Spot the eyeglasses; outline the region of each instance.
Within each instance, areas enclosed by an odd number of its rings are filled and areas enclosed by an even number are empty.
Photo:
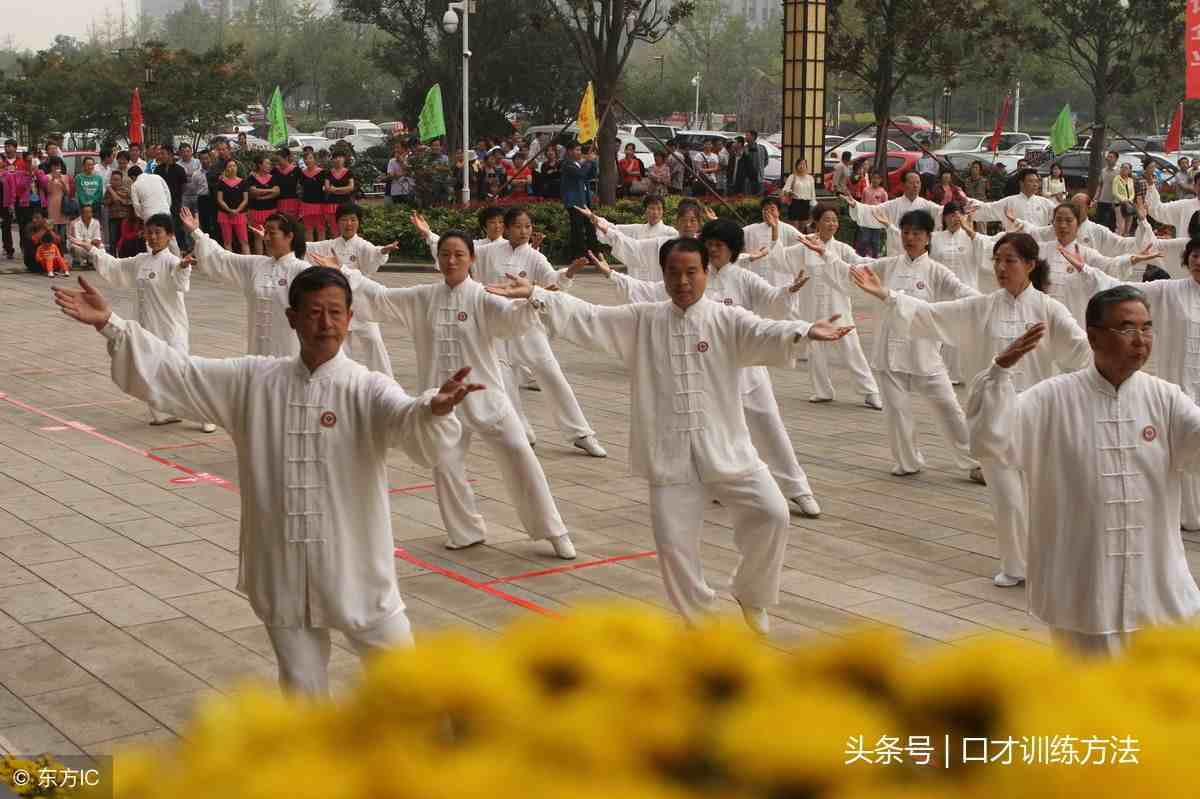
[[[1109,331],[1121,336],[1129,340],[1133,340],[1136,336],[1138,339],[1149,340],[1154,338],[1154,329],[1149,326],[1142,328],[1113,328],[1093,325],[1095,328]]]

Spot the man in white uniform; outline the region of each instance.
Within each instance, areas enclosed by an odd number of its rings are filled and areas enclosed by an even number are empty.
[[[620,232],[614,225],[587,208],[579,207],[575,209],[587,217],[596,228],[598,241],[611,247],[613,256],[626,266],[627,274],[640,280],[655,282],[663,280],[659,255],[661,246],[677,237],[694,238],[698,235],[701,225],[702,212],[699,204],[693,200],[682,200],[677,207],[674,227],[677,231],[677,236],[634,239]]]
[[[679,234],[675,227],[663,223],[664,209],[663,197],[656,195],[650,195],[643,199],[643,207],[646,221],[641,223],[612,225],[615,229],[631,239],[638,240],[654,238],[677,238]]]
[[[1018,194],[1005,197],[995,201],[986,203],[975,200],[970,201],[968,210],[973,211],[977,222],[992,221],[1007,222],[1009,211],[1017,218],[1026,220],[1038,226],[1051,224],[1056,202],[1040,195],[1041,181],[1036,169],[1027,168],[1018,172],[1016,176],[1020,190]]]
[[[650,480],[651,519],[668,597],[689,621],[714,608],[717,593],[705,582],[699,547],[704,511],[713,498],[730,511],[734,525],[734,542],[741,556],[731,588],[750,626],[763,635],[770,629],[766,608],[777,602],[789,520],[787,502],[752,443],[742,406],[740,373],[744,367],[759,365],[790,366],[803,339],[835,340],[849,331],[831,321],[766,321],[745,310],[707,300],[708,250],[700,241],[680,238],[665,248],[663,268],[669,301],[616,306],[595,306],[559,292],[544,293],[544,317],[553,333],[578,345],[617,356],[631,373],[630,445],[632,473]],[[489,287],[490,291],[512,297],[529,297],[533,286],[519,278],[504,287]]]
[[[904,192],[901,196],[878,205],[870,205],[858,202],[848,195],[842,195],[846,202],[851,217],[858,225],[870,228],[888,228],[887,243],[887,255],[892,257],[900,255],[905,251],[900,236],[889,228],[889,225],[899,225],[900,220],[909,212],[915,210],[922,210],[931,215],[936,226],[940,225],[943,211],[942,206],[920,196],[922,186],[920,176],[915,172],[909,171],[904,178]],[[887,225],[880,222],[876,215],[878,210],[889,219]]]
[[[365,275],[373,275],[387,261],[390,253],[398,248],[398,242],[377,246],[358,236],[361,210],[353,204],[342,204],[336,212],[336,220],[340,233],[339,237],[323,241],[307,243],[305,252],[321,256],[333,256],[341,269],[355,269]],[[392,378],[393,372],[389,355],[380,332],[378,323],[356,319],[351,322],[346,340],[347,355],[371,369]]]
[[[769,248],[779,241],[784,248],[798,244],[801,233],[796,227],[786,222],[781,221],[779,201],[774,197],[764,197],[760,203],[760,210],[762,221],[743,227],[745,239],[745,252],[756,251],[764,247]],[[761,275],[773,285],[786,286],[792,282],[791,275],[785,273],[777,275]]]
[[[166,181],[159,175],[149,172],[145,172],[135,166],[131,166],[127,172],[130,182],[130,198],[133,210],[138,219],[145,223],[153,216],[161,214],[171,215],[171,193]],[[177,243],[172,241],[168,248],[173,255],[179,255],[180,251]]]
[[[238,453],[238,476],[242,501],[238,586],[266,627],[278,659],[281,685],[292,691],[327,694],[331,628],[343,632],[362,656],[378,648],[411,644],[411,632],[397,585],[388,496],[387,461],[389,450],[400,446],[416,462],[431,466],[459,440],[461,428],[452,410],[470,393],[484,387],[463,383],[469,370],[463,368],[438,389],[413,398],[392,381],[348,359],[340,350],[351,318],[351,290],[343,273],[315,266],[298,276],[290,286],[288,319],[300,341],[298,357],[210,359],[184,356],[137,324],[112,314],[105,298],[80,277],[83,291],[55,290],[55,301],[68,316],[95,327],[108,339],[114,382],[129,395],[160,404],[178,414],[214,419],[230,433]]]
[[[1015,341],[972,383],[968,405],[973,453],[1024,471],[1030,513],[1027,591],[1030,613],[1050,626],[1057,640],[1085,653],[1116,654],[1129,634],[1144,626],[1185,622],[1200,612],[1200,592],[1190,572],[1179,530],[1182,473],[1200,474],[1200,408],[1179,387],[1141,371],[1152,349],[1153,325],[1145,295],[1131,286],[1120,286],[1093,295],[1086,310],[1087,333],[1095,364],[1077,372],[1050,378],[1017,396],[1009,370],[1039,343],[1045,328],[1034,327]]]

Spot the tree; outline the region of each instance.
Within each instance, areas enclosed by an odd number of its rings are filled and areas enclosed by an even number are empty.
[[[536,0],[542,12],[533,19],[535,31],[565,31],[581,63],[593,84],[598,114],[603,115],[603,122],[598,133],[600,173],[599,184],[601,203],[615,202],[617,177],[616,170],[616,116],[608,111],[615,96],[622,73],[636,42],[655,43],[662,40],[679,22],[693,13],[695,3],[691,0]]]
[[[828,7],[828,30],[825,49],[828,68],[841,74],[853,88],[871,98],[876,124],[876,170],[883,171],[894,97],[913,80],[935,68],[941,74],[954,74],[966,63],[985,62],[1015,42],[1029,43],[1025,23],[1011,16],[1001,0],[830,0]]]
[[[1158,86],[1165,73],[1176,71],[1182,62],[1184,0],[1038,0],[1041,21],[1055,39],[1055,46],[1046,49],[1044,56],[1078,76],[1091,91],[1093,103],[1093,121],[1089,173],[1089,192],[1095,194],[1101,170],[1114,98],[1131,95],[1140,87]]]

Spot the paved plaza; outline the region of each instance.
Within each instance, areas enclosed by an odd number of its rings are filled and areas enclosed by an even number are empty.
[[[169,738],[180,730],[199,699],[250,678],[275,680],[275,664],[265,631],[235,587],[239,512],[235,452],[223,430],[207,436],[191,424],[149,428],[144,405],[121,394],[112,384],[102,337],[56,312],[45,276],[0,274],[0,737],[22,752],[107,753],[121,743]],[[819,520],[793,519],[781,604],[772,610],[773,638],[781,645],[837,634],[866,621],[894,625],[924,644],[950,644],[993,631],[1044,641],[1047,632],[1024,613],[1024,590],[992,587],[998,562],[986,491],[954,469],[922,398],[914,401],[929,469],[915,478],[893,478],[881,413],[865,408],[838,368],[839,403],[810,405],[810,382],[803,368],[773,371],[775,389],[792,439],[825,513]],[[401,592],[417,635],[451,625],[491,631],[530,613],[564,614],[579,602],[625,599],[667,607],[649,523],[647,484],[628,474],[629,387],[619,362],[559,341],[557,354],[609,458],[591,459],[567,444],[554,428],[542,394],[521,392],[540,441],[536,449],[580,556],[568,565],[523,535],[495,462],[481,444],[474,445],[468,465],[489,529],[487,546],[448,552],[429,473],[396,451],[390,461],[392,512]],[[242,295],[195,277],[188,300],[194,354],[223,357],[243,354],[245,311]],[[724,588],[736,560],[727,512],[713,505],[704,528],[704,559],[714,585]],[[383,329],[400,384],[414,390],[417,368],[410,342],[397,328]],[[359,665],[343,639],[337,638],[331,670],[339,685],[354,678]],[[586,274],[575,293],[593,302],[614,303],[617,295],[601,277]],[[388,272],[379,277],[390,286],[406,286],[438,279],[432,272]],[[857,321],[869,347],[876,308],[864,297]],[[130,295],[97,281],[123,316],[131,313]],[[1200,556],[1199,538],[1188,541],[1189,561]]]

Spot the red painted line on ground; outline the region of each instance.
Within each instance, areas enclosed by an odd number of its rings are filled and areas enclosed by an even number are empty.
[[[478,590],[482,591],[512,604],[552,618],[563,618],[558,613],[535,603],[512,595],[500,590],[493,588],[488,584],[478,582],[460,573],[431,564],[416,557],[403,548],[396,547],[394,551],[397,557],[419,567],[446,577]]]
[[[428,484],[422,484],[396,488],[389,490],[389,494],[396,493],[401,493],[425,490],[435,488],[435,484],[432,483]],[[467,483],[473,483],[478,482],[471,478]]]
[[[491,585],[567,572],[625,561],[656,556],[657,551],[646,551],[638,553],[611,557],[607,558],[531,572],[490,580],[482,585]]]

